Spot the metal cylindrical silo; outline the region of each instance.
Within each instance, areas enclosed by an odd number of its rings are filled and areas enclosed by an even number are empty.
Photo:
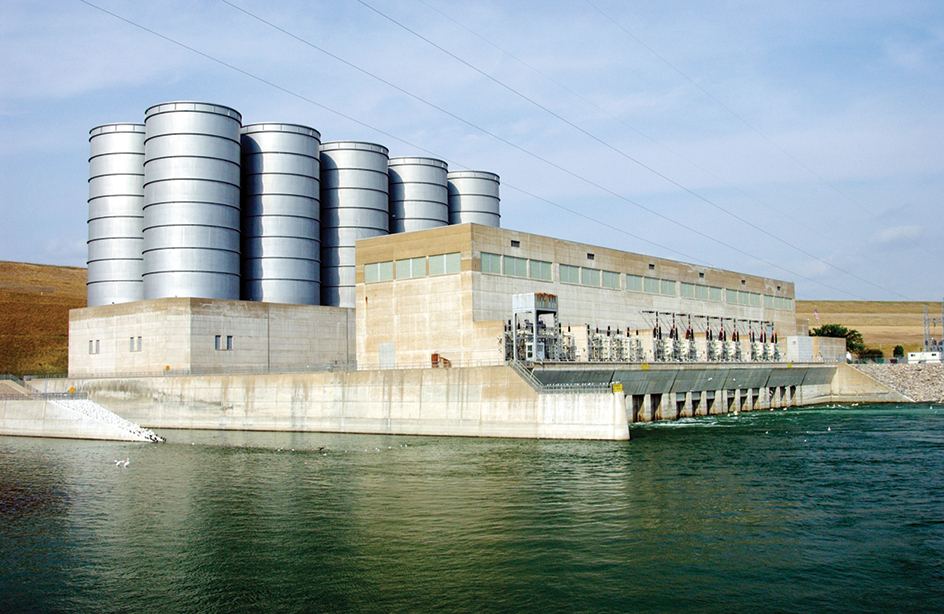
[[[449,211],[449,224],[473,223],[496,228],[500,227],[499,190],[499,175],[490,172],[480,171],[454,171],[448,173]]]
[[[389,234],[387,148],[377,144],[347,141],[323,143],[321,147],[321,290],[323,305],[355,307],[355,240]]]
[[[146,299],[180,296],[199,298],[240,299],[240,113],[228,107],[200,102],[170,102],[150,107],[145,114],[146,131],[144,173],[144,289]]]
[[[145,126],[141,124],[120,123],[100,126],[90,130],[89,189],[87,303],[89,307],[136,301],[144,299],[143,278],[143,229]]]
[[[446,162],[436,159],[420,157],[397,157],[388,160],[389,188],[390,232],[396,233],[427,229],[448,225],[449,217],[447,178],[448,166]]]
[[[244,300],[313,305],[320,305],[320,132],[308,127],[281,123],[259,123],[242,127],[242,296]]]

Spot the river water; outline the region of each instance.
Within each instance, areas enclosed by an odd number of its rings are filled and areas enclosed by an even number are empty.
[[[313,434],[164,431],[166,445],[0,437],[0,611],[5,612],[691,612],[944,612],[944,405],[916,406],[867,406],[760,412],[632,427],[630,442],[584,442]]]

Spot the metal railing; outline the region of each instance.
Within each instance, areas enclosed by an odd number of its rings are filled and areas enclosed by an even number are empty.
[[[591,383],[560,383],[546,384],[542,382],[524,365],[516,360],[512,359],[506,363],[514,370],[536,391],[540,393],[555,393],[574,394],[611,392],[611,384]]]
[[[23,392],[19,393],[5,394],[0,394],[0,400],[79,400],[88,398],[87,392],[43,392],[28,384],[23,380],[12,375],[8,374],[0,374],[0,380],[11,381],[23,388]]]

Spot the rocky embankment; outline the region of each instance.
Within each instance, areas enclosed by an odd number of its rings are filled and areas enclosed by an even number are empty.
[[[872,378],[918,402],[944,402],[944,364],[855,364],[854,367]]]

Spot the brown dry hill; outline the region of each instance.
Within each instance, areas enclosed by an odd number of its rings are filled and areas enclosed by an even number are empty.
[[[16,375],[66,373],[68,361],[68,310],[86,306],[86,291],[87,269],[0,261],[0,373],[12,373]]]
[[[931,318],[941,318],[941,302],[827,301],[804,301],[796,300],[796,318],[802,329],[808,321],[810,329],[826,324],[838,324],[861,332],[865,346],[882,349],[886,356],[891,356],[895,345],[902,345],[906,352],[923,350],[923,334],[924,310],[926,305]],[[933,337],[940,339],[942,332],[940,324],[930,330]],[[818,310],[820,321],[815,321],[814,309]]]

